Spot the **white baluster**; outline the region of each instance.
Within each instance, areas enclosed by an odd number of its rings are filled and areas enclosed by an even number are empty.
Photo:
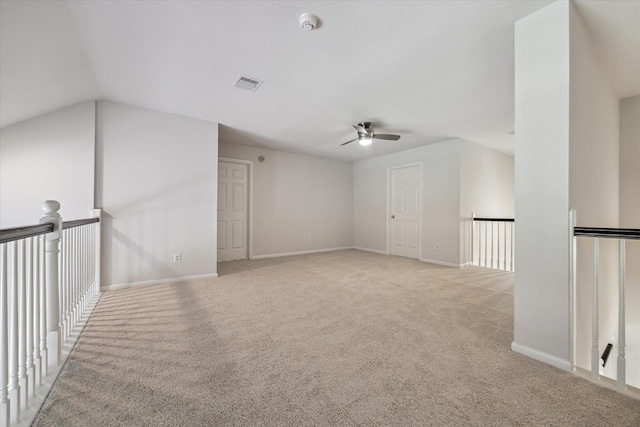
[[[10,417],[11,423],[16,423],[19,419],[21,413],[20,390],[20,384],[18,376],[19,366],[19,298],[18,261],[18,241],[11,242],[12,250],[12,258],[11,262],[12,266],[10,292],[11,290],[10,301],[11,308],[10,327],[9,382],[8,388],[10,403]]]
[[[77,312],[78,288],[80,279],[79,276],[79,264],[78,260],[79,250],[79,240],[77,227],[72,229],[73,241],[71,248],[72,272],[73,279],[72,284],[72,291],[71,308],[72,312],[71,321],[71,331],[73,331],[77,323]]]
[[[66,271],[64,287],[65,291],[65,312],[63,313],[65,320],[65,338],[68,338],[70,334],[72,309],[71,299],[73,274],[72,256],[73,238],[72,233],[73,229],[68,229],[64,231],[64,243],[65,259]]]
[[[83,276],[82,285],[82,289],[81,318],[85,313],[87,300],[88,280],[88,255],[89,251],[88,246],[88,226],[86,225],[82,227],[83,243],[83,249],[81,253],[82,259],[82,267]]]
[[[626,373],[625,350],[625,240],[620,238],[619,243],[619,293],[618,340],[617,375],[617,385],[618,389],[623,390],[626,388]]]
[[[59,296],[59,284],[58,267],[59,245],[62,227],[62,220],[58,212],[60,205],[57,201],[46,201],[41,205],[44,213],[40,219],[40,223],[53,223],[54,227],[53,232],[46,235],[46,264],[47,304],[46,311],[47,319],[48,371],[56,369],[61,359],[61,352],[62,348],[61,341],[60,325],[61,321],[60,315]]]
[[[86,266],[85,261],[85,227],[79,227],[79,252],[78,254],[80,279],[79,283],[78,304],[78,324],[84,312],[84,301],[85,277],[85,270]]]
[[[34,396],[35,392],[35,375],[34,352],[34,294],[33,255],[34,251],[33,244],[33,238],[30,238],[24,242],[28,250],[26,252],[25,267],[27,271],[26,290],[25,294],[26,300],[26,373],[28,386],[27,389],[30,397]]]
[[[507,228],[508,222],[504,222],[503,243],[503,270],[507,272]]]
[[[84,291],[86,282],[85,281],[86,266],[85,259],[85,227],[83,226],[79,228],[80,237],[79,254],[80,271],[79,294],[78,299],[79,303],[78,316],[78,324],[84,312]]]
[[[494,246],[493,248],[493,243],[495,240],[495,238],[493,230],[493,226],[494,222],[492,220],[491,223],[491,264],[490,268],[493,268],[493,261],[494,255],[493,257],[493,252]]]
[[[73,315],[73,302],[72,297],[73,293],[74,275],[73,250],[75,244],[74,239],[74,229],[68,229],[66,249],[67,253],[68,274],[68,282],[66,286],[67,292],[67,303],[66,336],[69,337],[73,327],[73,323],[72,319]]]
[[[40,257],[41,249],[39,237],[34,237],[33,240],[34,253],[33,262],[33,277],[34,281],[33,296],[33,304],[34,310],[33,327],[34,335],[33,339],[34,347],[34,356],[33,354],[35,370],[35,386],[38,387],[41,385],[42,377],[42,363],[40,347],[40,301],[41,277],[40,270],[41,272]]]
[[[475,223],[474,218],[475,218],[475,214],[473,211],[471,214],[471,261],[471,265],[475,265],[475,261],[474,252],[475,249],[474,244]]]
[[[19,324],[19,362],[18,378],[20,386],[20,399],[21,407],[25,408],[28,403],[29,391],[27,377],[27,297],[26,292],[27,288],[26,267],[26,240],[19,240],[20,253],[19,266],[19,285],[18,294],[19,306],[18,310]]]
[[[500,269],[501,252],[500,251],[500,222],[496,223],[496,230],[495,239],[497,248],[496,259],[496,269]]]
[[[485,221],[484,223],[485,227],[485,240],[484,267],[487,267],[488,261],[488,222]]]
[[[47,290],[45,261],[45,257],[43,252],[45,245],[45,241],[46,237],[44,235],[39,237],[41,247],[40,268],[40,296],[39,300],[40,322],[39,328],[40,330],[40,348],[42,364],[42,377],[47,374],[48,359],[47,336],[47,331],[46,327],[47,315],[46,307],[47,301]]]
[[[9,344],[8,337],[9,333],[8,296],[8,288],[7,271],[8,267],[7,258],[7,244],[0,244],[0,426],[8,426],[10,422],[10,409],[8,389],[9,375],[9,350],[8,346]]]
[[[511,223],[511,256],[510,269],[513,273],[515,270],[515,264],[514,266],[515,257],[514,259],[515,247],[514,249],[515,241],[514,235],[515,229],[515,222]]]
[[[71,312],[70,295],[71,277],[72,273],[71,264],[71,251],[70,249],[73,243],[71,237],[71,229],[63,230],[63,256],[65,272],[62,287],[61,298],[63,302],[64,309],[61,313],[63,320],[64,341],[66,341],[70,334],[70,318]]]
[[[594,271],[593,286],[592,331],[591,369],[591,377],[595,379],[599,379],[599,347],[598,340],[599,342],[598,331],[598,286],[599,264],[599,239],[594,237]]]

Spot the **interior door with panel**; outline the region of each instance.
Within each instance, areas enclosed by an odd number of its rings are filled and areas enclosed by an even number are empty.
[[[420,170],[419,165],[391,169],[390,190],[391,199],[390,206],[391,254],[415,259],[419,259],[419,234],[420,196],[419,192],[420,186]]]
[[[247,164],[224,162],[220,161],[218,165],[218,212],[217,235],[217,249],[218,261],[225,261],[241,259],[248,259],[248,174],[249,168]]]

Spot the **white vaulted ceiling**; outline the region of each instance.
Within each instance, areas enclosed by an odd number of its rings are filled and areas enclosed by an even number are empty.
[[[311,1],[113,1],[17,2],[1,0],[0,125],[4,126],[64,106],[90,99],[105,99],[221,123],[220,139],[348,160],[355,160],[458,137],[469,139],[509,152],[514,119],[513,22],[551,3],[547,1]],[[640,2],[621,2],[621,12],[611,12],[613,2],[582,2],[577,4],[598,43],[606,47],[603,61],[607,61],[619,95],[640,94],[640,73],[634,74],[633,66],[640,70]],[[377,131],[403,135],[398,142],[380,141],[367,148],[354,144],[339,148],[339,144],[356,137],[351,125],[364,120],[375,121]],[[231,86],[239,73],[265,81],[255,94]],[[297,18],[304,12],[315,13],[321,21],[317,29],[308,33],[300,29]],[[612,64],[623,52],[626,61]]]

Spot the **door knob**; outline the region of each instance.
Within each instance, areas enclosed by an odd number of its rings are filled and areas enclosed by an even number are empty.
[[[395,217],[395,215],[392,215],[391,218],[394,219]]]

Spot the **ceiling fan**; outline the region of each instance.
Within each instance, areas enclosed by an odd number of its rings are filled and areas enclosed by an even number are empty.
[[[357,125],[352,125],[356,130],[358,134],[357,138],[344,143],[340,146],[346,145],[355,141],[359,141],[360,144],[364,146],[370,145],[372,143],[372,139],[393,140],[398,140],[400,137],[400,135],[385,134],[380,134],[374,133],[373,128],[374,125],[373,122],[362,122]]]

